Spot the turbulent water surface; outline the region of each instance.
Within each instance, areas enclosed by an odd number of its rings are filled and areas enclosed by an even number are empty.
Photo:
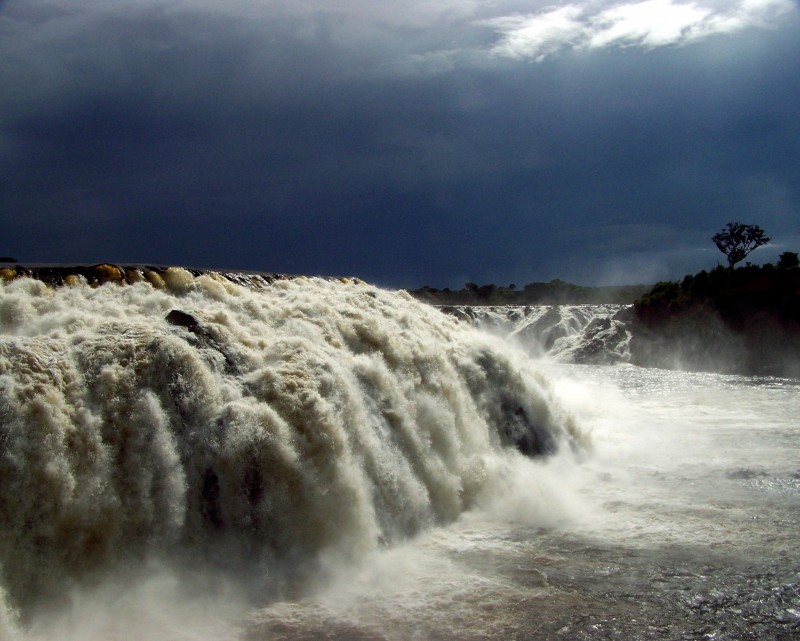
[[[632,306],[614,304],[592,305],[581,305],[444,307],[445,311],[485,331],[502,336],[528,353],[564,362],[588,364],[616,364],[630,361],[630,332],[623,319]]]
[[[800,635],[800,436],[800,386],[797,381],[683,373],[615,365],[578,365],[531,359],[522,349],[409,299],[359,283],[294,278],[253,289],[210,274],[198,277],[173,269],[158,289],[146,283],[92,287],[78,282],[54,289],[30,279],[16,279],[0,288],[0,638],[20,640],[181,639],[265,641],[279,639],[793,639]]]

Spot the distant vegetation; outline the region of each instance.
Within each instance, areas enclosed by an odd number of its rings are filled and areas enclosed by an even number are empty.
[[[784,252],[776,263],[759,266],[748,264],[741,268],[721,267],[687,276],[681,282],[660,282],[636,301],[632,328],[631,355],[636,364],[741,373],[800,376],[800,263],[797,253]]]
[[[409,292],[412,296],[426,303],[443,306],[464,305],[541,305],[564,304],[631,304],[650,289],[650,285],[613,286],[605,287],[584,287],[556,279],[547,283],[541,282],[530,283],[519,289],[513,284],[506,287],[490,284],[480,286],[473,282],[467,283],[461,290],[437,289],[427,286]]]

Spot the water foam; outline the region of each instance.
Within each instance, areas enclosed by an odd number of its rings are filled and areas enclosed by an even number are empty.
[[[479,327],[507,338],[530,353],[560,362],[603,365],[630,362],[630,344],[631,335],[626,321],[631,309],[630,305],[609,304],[579,305],[504,306],[494,307],[479,306],[446,308],[450,313]]]
[[[0,570],[8,601],[25,615],[40,605],[63,601],[76,584],[89,591],[112,573],[132,571],[150,562],[252,576],[277,594],[300,589],[330,560],[347,564],[386,544],[402,540],[436,524],[450,522],[470,507],[513,466],[497,462],[521,456],[512,446],[529,453],[547,452],[581,438],[571,419],[554,400],[547,381],[531,361],[498,339],[482,334],[400,293],[391,293],[357,282],[300,278],[278,281],[258,290],[234,284],[214,273],[195,277],[182,270],[168,270],[161,290],[147,284],[90,286],[80,282],[55,289],[25,277],[0,286]],[[0,626],[14,626],[10,615],[0,618]]]

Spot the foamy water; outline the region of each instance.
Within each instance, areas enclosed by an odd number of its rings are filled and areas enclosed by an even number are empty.
[[[603,364],[627,363],[631,360],[630,347],[630,332],[623,319],[631,306],[615,304],[585,305],[449,307],[443,309],[483,330],[502,337],[532,355],[568,363]]]
[[[281,281],[262,292],[176,272],[166,291],[143,285],[49,289],[30,281],[5,285],[0,296],[2,420],[2,568],[5,597],[0,619],[0,637],[19,640],[172,639],[272,641],[278,639],[788,639],[800,632],[800,432],[800,386],[796,381],[682,373],[627,366],[578,366],[531,360],[518,349],[401,296],[360,284],[311,280]],[[513,444],[526,425],[535,425],[535,439],[558,446],[547,456],[524,457]],[[173,324],[165,318],[178,309],[197,321]]]
[[[234,586],[263,600],[304,595],[323,579],[383,548],[449,522],[479,503],[496,484],[513,484],[522,454],[570,449],[580,435],[533,363],[495,338],[484,336],[402,295],[387,293],[362,283],[299,279],[280,281],[259,292],[208,274],[195,279],[188,272],[170,270],[164,290],[142,283],[130,286],[76,284],[55,289],[25,278],[3,286],[1,303],[0,382],[3,424],[1,569],[7,604],[35,629],[41,613],[70,607],[70,600],[108,598],[104,583],[128,576],[145,602],[155,584],[167,590],[171,581]],[[151,583],[151,567],[165,568],[165,578]]]
[[[796,381],[696,374],[629,367],[584,367],[551,365],[548,372],[560,397],[592,434],[593,452],[580,462],[557,457],[527,466],[528,480],[511,491],[501,491],[447,527],[434,529],[389,552],[311,598],[268,606],[251,615],[247,638],[424,639],[791,639],[800,631],[800,546],[797,535],[800,520],[800,438],[795,417],[800,409],[800,387]]]

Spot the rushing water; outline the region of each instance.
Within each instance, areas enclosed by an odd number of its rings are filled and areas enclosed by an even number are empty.
[[[28,641],[176,639],[264,641],[283,639],[794,639],[800,634],[800,386],[797,381],[672,372],[621,365],[589,366],[530,360],[520,349],[398,295],[360,284],[300,279],[280,282],[260,291],[175,271],[162,291],[148,285],[47,288],[33,281],[14,280],[0,291],[0,419],[0,566],[3,592],[0,638]]]
[[[445,311],[486,331],[503,337],[532,355],[561,361],[588,364],[616,364],[630,361],[630,332],[624,320],[630,311],[631,306],[614,304],[592,305],[578,305],[467,307],[445,307]]]

